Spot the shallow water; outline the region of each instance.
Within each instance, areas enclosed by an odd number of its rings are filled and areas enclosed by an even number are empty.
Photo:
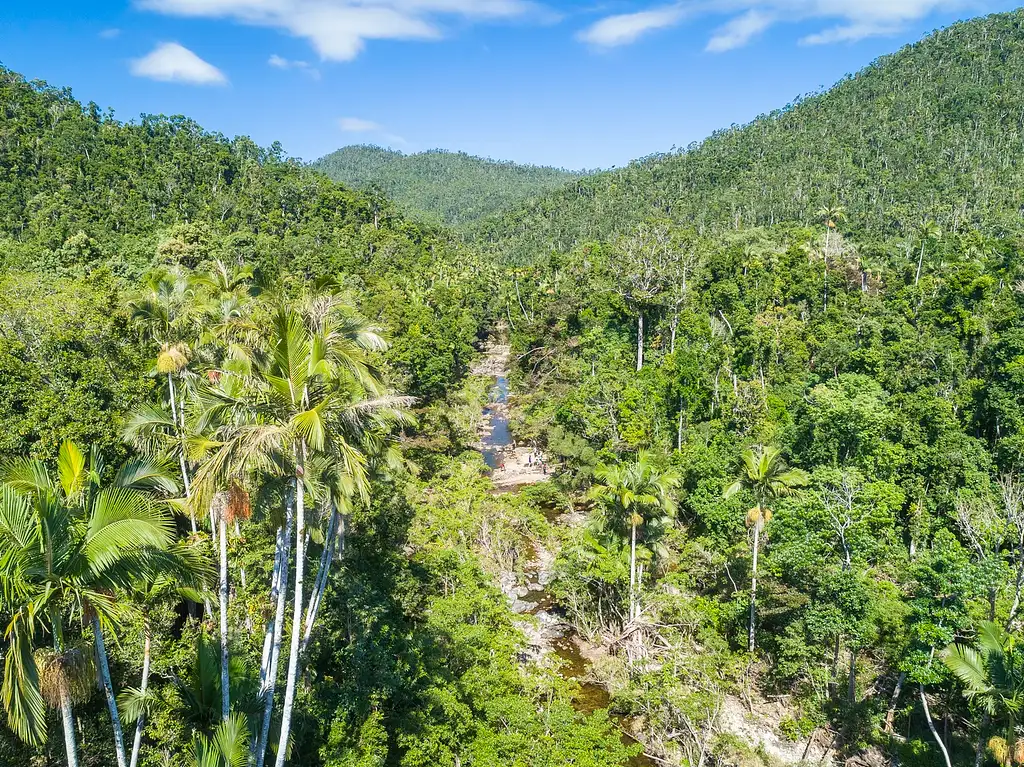
[[[487,419],[490,429],[489,433],[485,434],[481,440],[483,447],[482,454],[487,465],[492,469],[497,468],[501,450],[512,443],[507,413],[508,391],[508,383],[506,377],[498,376],[495,385],[490,392],[488,405],[484,407],[483,414]]]
[[[582,655],[576,640],[577,635],[566,620],[567,634],[552,642],[553,652],[563,662],[559,673],[565,679],[575,681],[579,687],[579,692],[573,703],[575,710],[587,715],[609,706],[611,697],[603,686],[587,680],[590,663]],[[483,459],[492,470],[498,467],[501,452],[512,443],[507,411],[508,393],[508,382],[504,376],[498,376],[489,396],[489,400],[483,411],[491,430],[481,438]],[[531,605],[529,614],[534,615],[542,611],[563,617],[553,594],[547,588],[528,592],[521,600]],[[656,767],[656,762],[642,754],[627,761],[628,767]],[[619,725],[624,743],[631,746],[636,742],[626,734],[627,718],[613,715],[612,719]],[[549,522],[555,523],[562,512],[554,509],[544,509]]]

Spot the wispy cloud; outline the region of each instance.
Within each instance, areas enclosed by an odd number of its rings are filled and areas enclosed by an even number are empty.
[[[755,36],[769,27],[775,21],[772,16],[757,10],[751,10],[732,19],[717,30],[706,46],[706,50],[710,52],[723,52],[744,46]]]
[[[120,28],[108,28],[100,31],[99,34],[99,38],[106,40],[111,40],[116,38],[120,36],[121,32]]]
[[[608,16],[599,20],[578,34],[578,39],[591,44],[607,47],[630,44],[653,30],[677,25],[697,16],[726,16],[727,20],[713,34],[705,46],[708,52],[723,52],[744,46],[760,33],[777,24],[818,20],[833,23],[821,31],[806,36],[800,40],[801,44],[813,45],[855,41],[874,36],[897,34],[912,22],[924,19],[936,12],[976,6],[977,0],[696,0],[691,2],[657,6],[631,13]]]
[[[349,133],[356,133],[375,134],[389,144],[407,145],[408,143],[404,138],[398,135],[388,132],[385,127],[378,123],[370,120],[356,117],[343,117],[338,120],[338,124],[342,131]]]
[[[320,79],[320,72],[308,62],[301,60],[290,60],[273,53],[268,60],[268,65],[275,68],[285,70],[296,70],[304,73],[314,79]]]
[[[684,9],[677,5],[632,13],[609,16],[600,20],[578,34],[578,40],[601,47],[613,47],[633,43],[642,36],[656,30],[673,26],[681,22],[685,15]]]
[[[307,39],[323,60],[348,61],[358,56],[368,40],[436,40],[445,36],[441,23],[445,18],[472,21],[498,21],[542,15],[544,9],[531,0],[135,0],[137,7],[164,14],[187,17],[223,18],[246,24],[277,28],[291,35]]]
[[[383,129],[378,123],[365,119],[354,117],[343,117],[338,120],[338,124],[341,129],[346,132],[362,133],[367,132],[379,132]]]
[[[204,60],[190,50],[175,42],[161,43],[146,56],[131,62],[130,70],[133,75],[160,81],[185,83],[199,85],[225,85],[229,81],[222,71]]]

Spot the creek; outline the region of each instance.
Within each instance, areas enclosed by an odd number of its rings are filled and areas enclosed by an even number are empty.
[[[532,616],[538,621],[539,631],[531,637],[532,647],[540,657],[550,653],[559,659],[559,676],[578,684],[579,691],[572,702],[575,710],[587,715],[610,705],[610,695],[604,686],[593,681],[590,674],[591,663],[581,653],[581,639],[548,587],[552,574],[548,571],[554,558],[549,552],[536,551],[526,569],[531,575],[530,584],[512,589],[513,611]],[[495,474],[505,474],[507,461],[521,466],[522,460],[516,461],[515,454],[525,452],[525,448],[514,449],[508,414],[509,387],[504,371],[508,352],[501,358],[503,347],[493,347],[488,368],[496,380],[483,411],[484,427],[479,446],[485,461]],[[612,713],[611,719],[619,730],[624,743],[631,745],[638,742],[628,734],[629,719]],[[496,482],[496,492],[509,492],[535,481],[541,481],[548,477],[531,475],[528,481],[509,483]],[[642,753],[628,761],[628,767],[657,767],[653,759]],[[561,510],[549,509],[544,512],[551,525],[567,524],[566,515]]]

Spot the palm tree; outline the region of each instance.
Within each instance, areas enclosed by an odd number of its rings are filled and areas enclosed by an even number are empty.
[[[218,726],[211,739],[199,734],[194,741],[190,767],[243,767],[247,764],[249,755],[248,746],[249,728],[248,721],[244,714],[237,713],[232,715]]]
[[[176,544],[171,550],[179,566],[152,579],[140,581],[133,586],[132,596],[142,616],[143,626],[143,662],[139,688],[126,688],[118,697],[118,705],[126,720],[135,722],[135,731],[129,767],[137,767],[145,724],[157,702],[149,688],[153,638],[150,622],[150,613],[153,606],[187,599],[197,603],[206,597],[201,590],[208,579],[206,562],[193,545]]]
[[[661,470],[656,466],[653,454],[647,451],[640,451],[635,462],[629,464],[597,465],[594,475],[599,482],[591,487],[589,496],[601,504],[606,514],[607,527],[621,537],[628,537],[630,547],[629,562],[630,581],[629,594],[629,621],[635,621],[639,615],[637,587],[637,545],[638,531],[663,516],[673,517],[677,508],[672,493],[681,481],[679,475],[672,469]]]
[[[368,363],[367,353],[385,347],[376,332],[332,295],[316,297],[301,305],[282,305],[274,315],[266,348],[256,350],[252,374],[246,379],[247,392],[222,406],[232,411],[209,442],[210,454],[196,478],[206,497],[220,480],[253,472],[269,475],[290,475],[285,514],[285,530],[279,532],[272,591],[277,591],[277,609],[264,641],[265,651],[261,671],[266,712],[255,746],[256,765],[263,767],[284,625],[284,592],[288,580],[287,564],[290,547],[295,546],[295,564],[292,631],[277,765],[285,764],[302,646],[307,534],[307,496],[323,497],[316,485],[313,463],[321,457],[332,461],[353,492],[367,497],[367,466],[359,441],[368,428],[389,423],[411,400],[386,395],[378,375]]]
[[[839,224],[846,220],[845,207],[837,205],[823,206],[815,214],[825,225],[825,240],[823,253],[824,277],[824,293],[823,310],[827,312],[828,294],[828,262],[832,254],[832,234],[837,228]]]
[[[980,625],[976,646],[953,643],[941,653],[944,663],[964,684],[967,698],[978,705],[987,721],[999,724],[1003,732],[988,739],[988,749],[999,764],[1008,767],[1024,764],[1024,739],[1020,733],[1019,713],[1024,705],[1024,648],[1020,643],[1020,638],[993,622],[985,622]],[[980,735],[983,742],[985,724]],[[981,755],[981,743],[977,752]]]
[[[745,450],[742,457],[743,467],[739,478],[725,489],[723,496],[728,498],[743,490],[750,492],[755,497],[755,504],[746,514],[746,525],[753,530],[752,556],[751,598],[748,639],[748,650],[752,653],[755,648],[755,638],[758,556],[761,532],[772,517],[772,506],[777,499],[791,494],[798,488],[807,484],[809,475],[802,470],[789,468],[783,459],[779,448],[770,446],[756,446]]]
[[[45,737],[42,698],[56,701],[61,710],[69,766],[78,764],[71,707],[75,699],[74,673],[83,669],[77,651],[65,642],[64,627],[75,616],[91,624],[100,676],[110,712],[119,767],[127,767],[123,735],[104,642],[104,631],[116,630],[122,609],[114,593],[131,587],[138,579],[155,578],[171,566],[173,558],[167,551],[173,539],[173,523],[167,506],[152,498],[154,490],[172,494],[178,489],[160,465],[142,460],[129,461],[119,469],[110,485],[102,486],[104,468],[95,447],[88,458],[73,442],[65,442],[58,453],[58,478],[52,478],[43,462],[25,459],[7,464],[0,474],[0,581],[4,582],[3,603],[12,616],[7,634],[9,662],[5,664],[4,703],[12,729],[25,741],[39,744]],[[32,645],[42,617],[48,620],[55,646],[41,670],[32,654]],[[48,674],[57,680],[54,685],[47,684]],[[46,695],[47,687],[58,692]]]
[[[190,495],[190,474],[184,447],[185,425],[185,408],[181,380],[186,373],[192,351],[187,342],[192,324],[192,306],[194,295],[189,280],[182,272],[174,270],[157,270],[148,276],[143,294],[130,302],[133,320],[147,338],[159,346],[154,368],[155,372],[166,377],[168,388],[168,402],[171,416],[169,424],[158,408],[147,408],[136,415],[128,429],[134,439],[153,438],[159,429],[165,432],[165,440],[175,445],[174,453],[179,462],[186,498]],[[190,517],[193,535],[197,530],[194,513]]]

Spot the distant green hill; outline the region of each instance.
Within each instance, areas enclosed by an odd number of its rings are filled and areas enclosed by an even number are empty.
[[[621,169],[589,176],[480,224],[480,236],[504,255],[522,261],[553,249],[567,251],[574,243],[606,237],[655,215],[701,230],[812,221],[822,205],[844,205],[851,227],[864,235],[897,235],[915,231],[924,217],[933,217],[946,232],[972,227],[996,234],[1020,230],[1024,177],[1024,11],[1014,11],[955,24],[874,63],[825,92],[802,98],[746,125],[729,127],[678,153],[652,155]]]
[[[343,148],[314,162],[313,166],[334,180],[363,189],[381,190],[412,215],[435,222],[461,226],[522,203],[532,197],[548,192],[576,179],[584,174],[561,169],[494,161],[465,154],[438,150],[408,155],[374,146],[358,145]]]

